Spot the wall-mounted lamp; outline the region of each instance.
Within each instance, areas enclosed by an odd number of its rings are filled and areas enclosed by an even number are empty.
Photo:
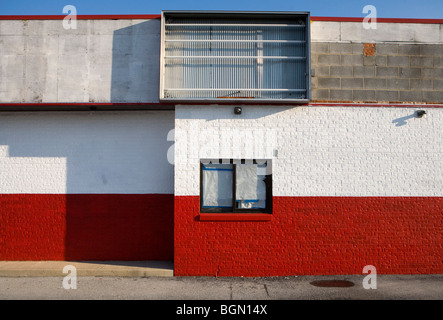
[[[234,114],[241,114],[242,112],[242,108],[240,107],[234,107]]]
[[[417,111],[416,113],[418,118],[422,118],[426,113],[426,111],[424,110],[417,110]]]

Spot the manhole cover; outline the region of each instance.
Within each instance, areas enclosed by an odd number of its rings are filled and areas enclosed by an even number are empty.
[[[309,283],[312,285],[318,287],[350,287],[354,286],[354,283],[350,281],[344,280],[319,280]]]

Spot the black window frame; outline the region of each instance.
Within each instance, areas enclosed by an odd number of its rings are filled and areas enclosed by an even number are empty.
[[[264,181],[266,185],[266,208],[236,208],[236,167],[237,163],[244,164],[248,161],[254,164],[259,164],[256,159],[215,159],[207,160],[214,164],[214,161],[218,161],[218,164],[233,164],[233,183],[232,189],[233,193],[232,208],[211,208],[203,207],[203,168],[205,160],[201,159],[200,164],[200,213],[263,213],[272,214],[272,172],[266,175]],[[266,165],[271,167],[272,171],[272,160],[268,159],[263,159],[266,163]]]

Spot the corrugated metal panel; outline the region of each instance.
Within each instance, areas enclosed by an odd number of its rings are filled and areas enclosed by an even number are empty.
[[[273,15],[258,18],[253,15],[246,15],[234,20],[229,14],[221,14],[210,19],[206,19],[204,14],[195,14],[182,18],[176,14],[171,16],[163,15],[162,25],[163,33],[162,37],[163,81],[161,87],[160,98],[164,100],[217,100],[221,99],[282,100],[304,101],[309,99],[309,15],[295,15],[283,19]]]

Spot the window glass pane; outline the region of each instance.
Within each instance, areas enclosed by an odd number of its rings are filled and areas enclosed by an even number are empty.
[[[163,77],[161,87],[161,99],[187,100],[212,99],[261,99],[265,100],[282,99],[304,100],[309,98],[309,21],[307,15],[263,16],[246,15],[235,18],[229,14],[216,14],[210,18],[202,14],[185,15],[164,13],[162,57]]]
[[[266,185],[264,181],[266,176],[266,164],[261,165],[253,164],[238,164],[236,167],[236,198],[237,208],[241,208],[245,209],[250,208],[266,208]]]
[[[217,208],[221,207],[232,208],[232,204],[233,200],[232,196],[233,176],[233,168],[232,164],[209,164],[203,166],[203,201],[202,206],[209,208]]]

